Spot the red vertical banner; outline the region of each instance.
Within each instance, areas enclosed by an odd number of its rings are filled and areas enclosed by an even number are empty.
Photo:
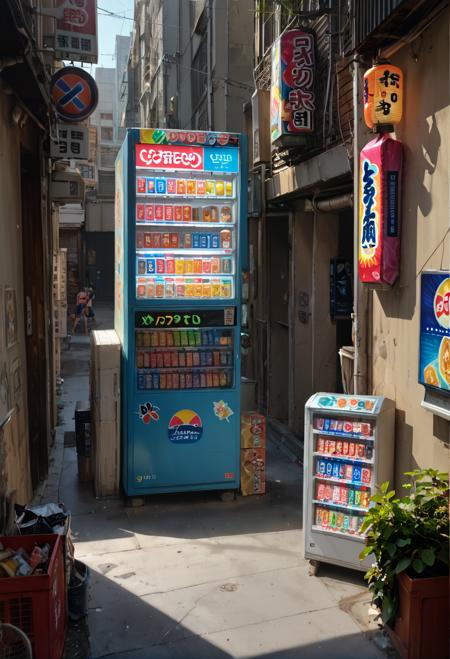
[[[402,158],[402,143],[384,134],[369,142],[362,150],[360,156],[359,217],[359,250],[358,257],[360,281],[366,283],[382,283],[393,284],[399,275],[400,263],[400,201]]]

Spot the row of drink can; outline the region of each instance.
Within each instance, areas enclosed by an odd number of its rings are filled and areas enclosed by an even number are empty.
[[[164,372],[142,373],[138,372],[137,381],[139,390],[162,390],[185,389],[222,388],[232,387],[233,381],[233,369],[204,370],[195,370],[183,372]]]
[[[136,203],[136,220],[138,223],[145,222],[205,222],[232,223],[233,219],[232,207],[228,206],[204,206],[152,204]]]
[[[137,267],[138,275],[151,275],[160,274],[181,275],[186,274],[190,275],[195,274],[233,274],[233,261],[231,257],[224,257],[208,258],[198,257],[194,258],[184,257],[176,257],[168,255],[166,256],[151,256],[144,258],[138,258]]]
[[[316,451],[320,453],[339,456],[371,460],[373,456],[373,448],[372,444],[365,444],[361,442],[356,442],[345,439],[330,439],[327,437],[318,436],[316,446]]]
[[[339,433],[343,433],[351,435],[359,435],[370,436],[372,432],[372,427],[370,423],[351,419],[335,419],[327,417],[314,416],[314,428],[320,431],[332,433],[334,432]]]
[[[372,468],[355,465],[340,461],[326,460],[317,459],[316,468],[316,476],[326,479],[327,478],[338,480],[343,480],[348,482],[370,484],[372,477]]]
[[[370,493],[368,489],[359,489],[346,486],[334,485],[320,482],[316,484],[316,494],[315,498],[320,501],[324,501],[350,507],[354,506],[357,507],[368,508],[370,501]]]
[[[233,181],[193,179],[156,177],[150,177],[138,176],[136,182],[136,191],[138,195],[167,195],[182,196],[205,197],[233,197]]]
[[[136,330],[136,344],[138,348],[141,347],[200,347],[219,346],[223,347],[232,346],[232,330],[204,329],[195,329],[189,330],[183,329],[171,330],[165,329],[163,330]]]
[[[232,233],[230,229],[224,229],[219,232],[157,232],[137,231],[136,238],[136,245],[137,249],[177,249],[181,248],[188,249],[232,249]]]
[[[229,350],[188,350],[180,349],[182,350],[160,351],[162,350],[137,351],[136,358],[136,365],[138,369],[155,369],[178,368],[205,367],[224,367],[233,365],[233,353]]]
[[[316,506],[315,515],[315,525],[324,529],[334,531],[338,531],[354,535],[355,534],[361,534],[361,529],[364,519],[364,515],[349,514],[319,506]]]
[[[138,299],[229,299],[233,297],[233,284],[231,279],[220,278],[206,279],[191,279],[179,277],[175,279],[169,278],[147,277],[142,280],[138,279],[137,283],[136,294]]]

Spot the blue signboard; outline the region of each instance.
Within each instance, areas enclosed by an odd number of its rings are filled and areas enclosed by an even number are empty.
[[[219,149],[212,147],[204,147],[204,170],[207,171],[234,173],[238,173],[239,169],[239,151],[235,148],[223,147]]]
[[[428,272],[422,273],[421,284],[421,307],[420,340],[419,372],[418,377],[420,383],[440,390],[450,391],[450,331],[449,327],[450,311],[450,279],[449,272],[439,272]]]

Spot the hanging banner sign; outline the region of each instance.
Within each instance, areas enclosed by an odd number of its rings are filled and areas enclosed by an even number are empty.
[[[384,134],[369,142],[362,150],[360,158],[359,223],[359,252],[358,257],[360,282],[368,283],[387,283],[392,285],[398,276],[400,267],[400,190],[402,159],[402,143]]]
[[[97,30],[97,0],[56,0],[56,5],[52,11],[52,15],[56,18],[55,43],[55,58],[62,60],[70,60],[84,62],[97,63],[98,59]]]
[[[314,117],[316,106],[316,101],[314,89],[315,67],[315,43],[313,34],[300,29],[287,30],[272,46],[272,79],[270,105],[271,139],[272,144],[276,144],[283,136],[296,136],[310,133],[314,131]]]
[[[51,96],[57,113],[61,119],[70,122],[79,122],[90,116],[97,106],[98,100],[98,89],[94,78],[88,74],[85,70],[77,67],[68,66],[58,70],[52,77],[51,84]]]
[[[424,272],[421,276],[421,306],[419,370],[418,379],[421,384],[448,392],[450,392],[450,277],[448,272],[436,271],[438,272]]]
[[[51,158],[58,159],[74,159],[87,160],[89,156],[89,138],[88,127],[83,125],[76,125],[57,123],[57,141],[51,141],[50,152]]]

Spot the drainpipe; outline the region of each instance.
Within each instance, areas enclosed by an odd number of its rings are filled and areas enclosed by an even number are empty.
[[[353,64],[353,99],[354,115],[353,138],[353,147],[354,205],[354,283],[353,324],[354,359],[354,367],[353,382],[355,394],[367,394],[367,329],[368,293],[366,288],[360,284],[358,274],[359,228],[359,204],[357,203],[359,191],[359,165],[360,141],[361,104],[358,92],[359,72],[359,62],[356,54]]]
[[[353,208],[353,193],[349,193],[333,197],[322,199],[306,199],[304,207],[305,212],[331,212],[344,209],[349,209]]]
[[[207,0],[207,108],[208,128],[209,132],[213,130],[212,105],[212,29],[212,0]]]

